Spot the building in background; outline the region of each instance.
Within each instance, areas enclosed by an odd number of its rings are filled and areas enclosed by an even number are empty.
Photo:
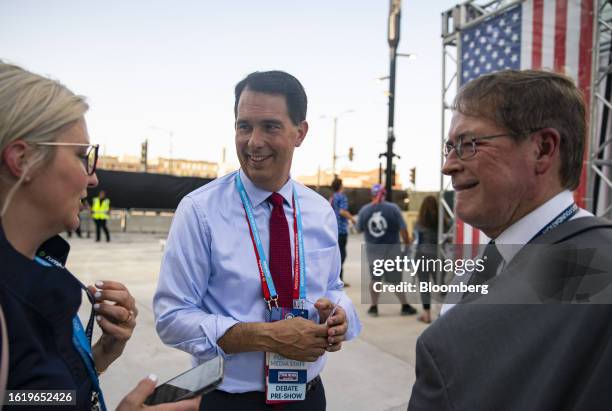
[[[218,166],[218,177],[221,177],[240,168],[240,165],[235,154],[228,156],[226,147],[222,147],[221,160]]]
[[[142,168],[140,160],[137,156],[126,155],[116,156],[109,156],[104,155],[100,156],[97,164],[97,168],[108,170],[138,172],[142,171]]]
[[[347,188],[371,188],[371,186],[379,182],[379,169],[375,169],[366,171],[360,171],[344,169],[337,174],[343,181],[343,186]],[[320,172],[314,175],[306,176],[298,176],[297,180],[306,185],[317,187],[326,186],[330,186],[334,176],[331,170],[320,170]],[[394,190],[402,190],[402,185],[399,174],[396,171],[395,176],[395,183],[393,186]]]
[[[178,159],[172,159],[161,157],[151,159],[147,163],[147,172],[153,173],[205,178],[216,178],[218,175],[219,167],[218,163],[206,161]],[[127,155],[120,156],[100,156],[98,167],[106,170],[139,172],[143,172],[143,166],[139,157]]]

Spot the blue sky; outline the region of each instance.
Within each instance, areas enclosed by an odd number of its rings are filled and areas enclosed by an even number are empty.
[[[280,69],[292,73],[303,83],[309,98],[308,118],[310,129],[304,145],[295,152],[293,175],[315,173],[318,166],[330,169],[332,152],[332,116],[353,109],[353,113],[343,114],[338,121],[338,153],[345,154],[352,145],[355,151],[355,162],[340,158],[337,166],[364,169],[378,168],[378,154],[386,150],[387,104],[387,83],[375,80],[389,72],[389,53],[386,40],[388,0],[245,1],[107,1],[103,2],[24,0],[5,0],[0,5],[0,58],[60,80],[77,93],[87,96],[91,109],[86,116],[92,141],[100,143],[107,154],[139,154],[141,142],[148,137],[151,156],[168,155],[170,138],[160,128],[173,132],[173,157],[219,161],[223,147],[227,147],[230,160],[235,159],[233,124],[233,87],[245,75],[255,70]],[[396,102],[396,152],[403,157],[398,163],[403,182],[407,184],[409,168],[417,166],[417,190],[437,189],[439,182],[439,161],[441,73],[441,13],[454,5],[457,1],[404,1],[402,5],[400,52],[418,54],[416,59],[399,59],[397,69]]]

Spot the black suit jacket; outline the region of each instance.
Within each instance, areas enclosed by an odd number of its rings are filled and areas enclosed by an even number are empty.
[[[491,304],[467,303],[456,306],[432,324],[417,341],[416,380],[408,408],[410,411],[423,410],[495,410],[612,410],[612,305],[608,304]],[[570,221],[537,239],[538,244],[594,244],[609,248],[612,255],[612,222],[589,217]],[[491,284],[490,291],[518,272],[512,273],[511,263]],[[576,296],[580,297],[579,287],[573,287]],[[513,260],[521,261],[520,252]],[[496,298],[491,291],[486,297]]]

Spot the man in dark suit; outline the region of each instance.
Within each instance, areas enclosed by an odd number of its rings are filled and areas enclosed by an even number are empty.
[[[467,295],[460,305],[444,305],[441,317],[425,331],[417,341],[416,378],[408,410],[609,410],[612,406],[612,345],[612,305],[592,304],[588,301],[612,302],[596,290],[583,291],[588,285],[584,271],[589,269],[570,261],[575,253],[563,253],[563,268],[543,273],[535,268],[534,244],[576,249],[589,244],[597,245],[598,261],[609,259],[601,250],[612,245],[612,224],[577,207],[571,193],[579,184],[586,136],[585,107],[581,94],[570,79],[562,75],[540,71],[503,71],[480,77],[463,86],[455,99],[443,173],[450,176],[456,193],[455,211],[459,218],[482,231],[493,240],[484,252],[490,262],[483,277],[474,276],[467,281],[472,284],[486,281],[490,289],[487,295]],[[532,304],[538,302],[584,302],[580,304]]]

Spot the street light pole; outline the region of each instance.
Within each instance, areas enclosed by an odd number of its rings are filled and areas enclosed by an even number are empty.
[[[336,176],[336,171],[337,149],[337,124],[338,116],[334,116],[333,119],[333,150],[332,169],[332,173],[334,179]]]
[[[386,179],[385,183],[386,191],[386,200],[391,202],[392,196],[393,164],[393,159],[395,155],[393,152],[393,145],[395,140],[394,131],[394,107],[395,87],[396,69],[397,47],[399,43],[400,35],[401,0],[390,0],[390,7],[388,25],[388,42],[390,49],[390,65],[389,84],[388,107],[387,149],[386,156]]]
[[[332,144],[333,148],[332,159],[332,174],[335,179],[336,173],[336,162],[339,157],[337,154],[337,126],[339,117],[345,114],[354,112],[353,108],[347,110],[333,116],[322,115],[320,118],[327,118],[331,117],[333,121],[333,127]]]

